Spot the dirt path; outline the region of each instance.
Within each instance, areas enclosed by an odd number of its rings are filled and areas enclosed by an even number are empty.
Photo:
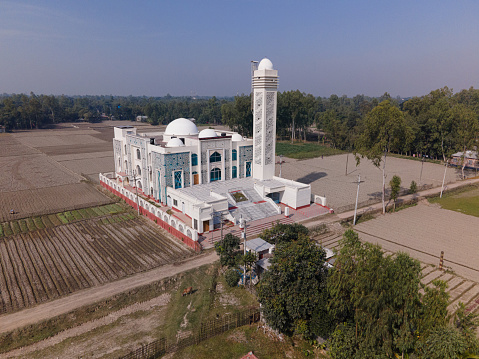
[[[112,313],[106,316],[96,320],[90,321],[78,326],[61,332],[57,335],[34,344],[2,354],[0,354],[0,359],[8,358],[23,357],[28,354],[54,346],[69,338],[76,337],[100,327],[113,323],[122,317],[139,311],[144,311],[152,309],[153,307],[157,308],[166,306],[170,299],[170,293],[164,293],[157,297],[145,302],[135,304]]]
[[[156,269],[103,285],[80,291],[68,296],[46,303],[14,313],[0,316],[0,333],[5,333],[24,326],[33,324],[66,313],[83,306],[92,304],[99,301],[130,290],[134,288],[146,285],[154,282],[206,264],[212,263],[218,259],[216,252],[209,252],[177,263],[165,265]]]

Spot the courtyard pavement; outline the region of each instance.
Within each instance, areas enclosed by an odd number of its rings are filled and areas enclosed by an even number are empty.
[[[289,158],[283,158],[282,177],[294,180],[311,185],[313,194],[327,197],[327,206],[333,208],[336,213],[347,211],[353,209],[356,196],[358,175],[361,174],[361,181],[359,197],[359,208],[381,201],[382,181],[382,169],[376,167],[366,159],[362,159],[359,166],[357,166],[353,155],[342,154],[333,156],[303,160],[297,160]],[[401,186],[403,190],[407,190],[414,179],[419,187],[437,187],[441,186],[444,174],[444,165],[398,158],[394,157],[388,157],[386,163],[386,187],[389,188],[389,182],[395,174],[400,176],[402,181]],[[458,181],[460,177],[460,170],[453,168],[447,168],[445,184]],[[280,166],[276,164],[276,175],[279,175]],[[346,162],[348,162],[348,170],[346,175]]]

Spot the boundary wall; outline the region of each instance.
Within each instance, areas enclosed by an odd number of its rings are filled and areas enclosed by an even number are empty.
[[[201,251],[201,246],[198,242],[198,231],[190,227],[176,217],[168,214],[164,211],[142,198],[138,197],[139,207],[140,214],[144,215],[174,236],[179,239],[188,246],[197,252]],[[129,205],[136,210],[138,209],[136,194],[116,183],[116,181],[108,178],[100,173],[99,178],[101,186],[122,199]]]

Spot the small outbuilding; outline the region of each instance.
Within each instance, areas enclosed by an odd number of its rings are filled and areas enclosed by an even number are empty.
[[[265,255],[270,254],[271,254],[274,248],[274,245],[269,243],[258,237],[247,241],[246,242],[245,247],[246,245],[246,251],[250,251],[254,253],[258,256],[258,259],[262,259]]]

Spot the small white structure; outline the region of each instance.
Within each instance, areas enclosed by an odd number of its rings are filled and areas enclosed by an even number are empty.
[[[146,122],[148,118],[147,116],[136,116],[136,121],[139,122]]]
[[[139,189],[147,196],[159,203],[172,207],[189,217],[193,228],[200,233],[211,231],[220,221],[220,215],[236,224],[242,215],[247,222],[276,215],[282,213],[278,203],[282,203],[294,209],[309,205],[311,200],[311,189],[309,185],[274,176],[275,166],[275,147],[278,71],[274,69],[270,60],[264,58],[253,72],[254,133],[253,139],[245,138],[241,134],[231,131],[218,131],[210,128],[204,129],[200,132],[192,119],[180,118],[176,119],[169,124],[164,132],[157,132],[137,134],[136,128],[129,126],[115,127],[113,144],[114,148],[115,171],[114,178]]]
[[[246,241],[245,245],[246,251],[251,252],[257,255],[258,259],[262,259],[266,254],[272,254],[273,251],[275,246],[274,245],[269,243],[258,237],[250,240]]]

